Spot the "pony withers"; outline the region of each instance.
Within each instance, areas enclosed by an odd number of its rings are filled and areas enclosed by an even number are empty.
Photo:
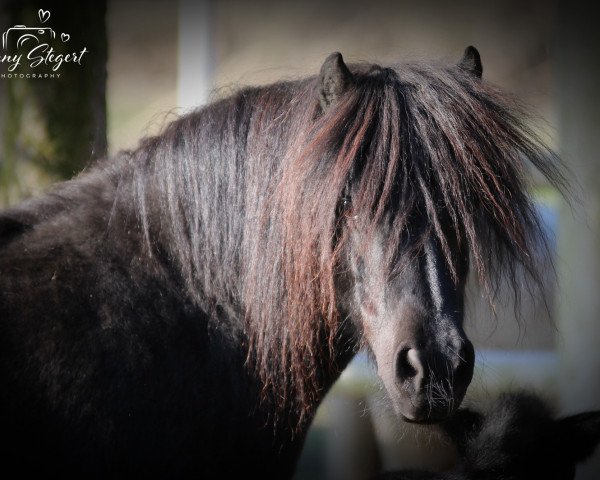
[[[370,351],[398,416],[414,422],[438,422],[457,409],[471,380],[475,353],[462,328],[466,274],[471,268],[490,297],[503,277],[518,291],[524,271],[536,285],[543,232],[527,190],[528,165],[533,165],[558,189],[566,187],[559,163],[528,127],[526,114],[514,99],[482,80],[479,53],[471,46],[457,65],[427,63],[385,67],[364,64],[347,66],[338,52],[327,57],[318,76],[256,88],[247,88],[173,121],[160,135],[142,140],[138,147],[97,163],[73,180],[56,185],[49,193],[12,207],[0,214],[0,413],[5,442],[0,452],[4,465],[26,473],[65,478],[143,476],[150,478],[240,474],[282,478],[291,476],[312,417],[330,386],[360,347]]]

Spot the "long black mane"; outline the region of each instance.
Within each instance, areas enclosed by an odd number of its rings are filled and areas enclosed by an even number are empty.
[[[467,245],[475,272],[491,298],[502,275],[518,288],[518,271],[525,270],[535,282],[539,279],[538,266],[539,240],[544,235],[531,200],[528,181],[530,164],[536,168],[560,191],[566,184],[557,159],[532,130],[526,112],[516,100],[457,66],[412,64],[389,68],[372,65],[351,66],[356,83],[325,113],[317,101],[317,77],[243,90],[173,122],[158,136],[144,140],[136,150],[118,155],[119,179],[125,186],[132,180],[135,194],[134,208],[151,255],[161,246],[180,270],[187,292],[206,312],[220,309],[239,319],[250,366],[262,378],[265,395],[281,407],[308,414],[322,395],[318,371],[336,371],[333,352],[340,323],[335,296],[335,270],[345,235],[339,232],[339,200],[350,183],[353,190],[351,211],[374,229],[386,213],[393,212],[393,230],[398,240],[414,216],[427,217],[430,228],[423,235],[432,233],[440,239],[449,266],[454,263],[441,226],[444,214]]]

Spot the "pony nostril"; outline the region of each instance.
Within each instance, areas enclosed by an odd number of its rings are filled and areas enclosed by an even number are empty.
[[[421,369],[421,365],[416,350],[407,347],[401,349],[398,355],[397,362],[397,375],[401,382],[416,377]]]

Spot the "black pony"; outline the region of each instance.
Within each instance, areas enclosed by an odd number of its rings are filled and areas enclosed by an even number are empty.
[[[235,475],[284,478],[291,476],[313,414],[326,392],[359,348],[370,349],[397,413],[414,422],[438,422],[458,408],[471,379],[475,353],[462,328],[464,286],[470,263],[490,297],[503,273],[518,290],[523,270],[535,280],[541,228],[527,193],[526,172],[531,163],[559,188],[565,183],[553,157],[529,129],[519,104],[482,80],[479,53],[470,46],[458,65],[418,64],[387,68],[374,65],[346,65],[338,52],[328,57],[318,76],[241,91],[172,122],[160,136],[144,139],[138,148],[99,163],[48,193],[2,212],[0,218],[0,424],[3,440],[0,456],[5,470],[53,478],[168,478]]]
[[[442,431],[456,444],[460,459],[454,469],[445,473],[437,473],[422,471],[409,471],[389,473],[378,476],[377,480],[528,480],[536,479],[553,480],[574,480],[577,464],[591,456],[600,441],[600,411],[593,411],[557,418],[547,402],[534,392],[521,391],[502,394],[485,414],[473,409],[460,409],[452,417],[441,424]]]

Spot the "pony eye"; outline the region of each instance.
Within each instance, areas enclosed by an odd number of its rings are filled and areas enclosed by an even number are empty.
[[[337,212],[338,218],[348,217],[351,211],[352,204],[351,199],[349,195],[344,194],[344,195],[340,197],[337,208]]]
[[[352,209],[352,201],[350,196],[346,195],[345,195],[341,198],[340,203],[340,212],[343,216],[348,217],[351,215]]]

